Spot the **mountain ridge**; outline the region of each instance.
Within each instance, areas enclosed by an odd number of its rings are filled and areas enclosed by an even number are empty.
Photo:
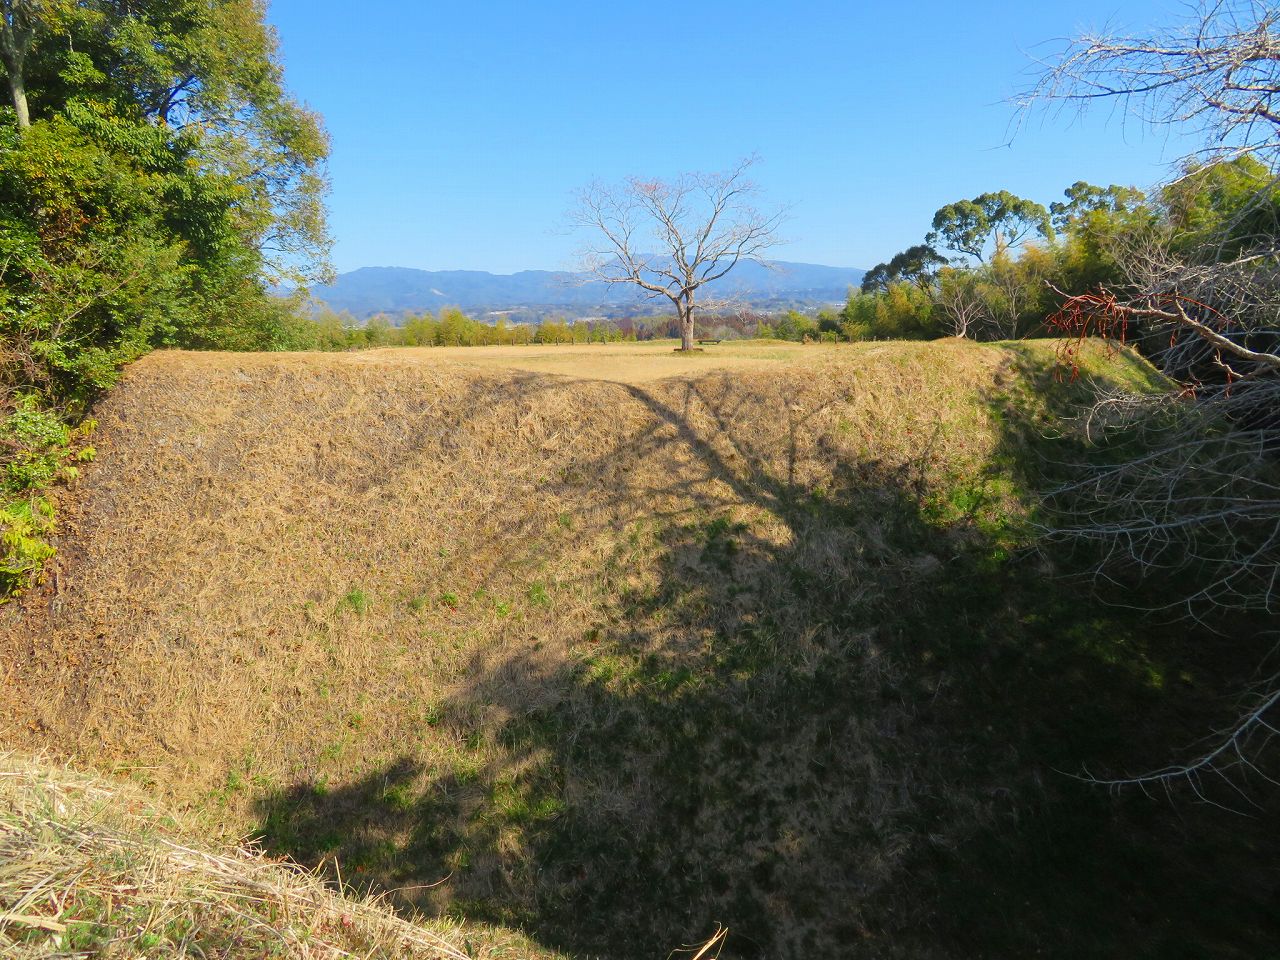
[[[612,316],[627,313],[661,311],[664,301],[654,302],[630,286],[600,284],[570,271],[524,270],[504,275],[480,270],[425,270],[407,267],[370,266],[343,273],[332,284],[317,286],[308,291],[315,301],[337,311],[346,311],[359,318],[439,309],[450,305],[473,311],[529,311],[533,313],[558,312],[577,315],[594,314]],[[767,266],[745,262],[713,286],[718,295],[753,306],[813,305],[843,302],[850,287],[861,283],[863,269],[777,261]]]

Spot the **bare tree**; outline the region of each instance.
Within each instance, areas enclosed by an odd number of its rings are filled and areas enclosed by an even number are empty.
[[[750,157],[725,173],[689,173],[670,181],[631,177],[616,186],[593,184],[581,193],[572,221],[593,236],[582,256],[583,272],[596,282],[634,285],[651,298],[666,298],[675,306],[681,335],[681,351],[693,350],[696,311],[707,307],[700,291],[706,285],[725,277],[739,262],[750,261],[768,265],[764,253],[781,242],[777,232],[783,220],[783,211],[760,212],[751,204],[759,189],[746,176],[755,159]]]
[[[987,305],[978,288],[978,280],[974,270],[946,268],[939,275],[937,294],[937,304],[948,322],[953,336],[961,338],[976,337],[987,316]]]
[[[1096,335],[1123,341],[1136,339],[1165,372],[1185,384],[1181,397],[1102,396],[1084,422],[1090,436],[1101,441],[1114,434],[1141,441],[1127,449],[1141,451],[1089,470],[1049,496],[1063,520],[1045,533],[1050,540],[1083,543],[1101,549],[1100,578],[1132,574],[1165,581],[1167,605],[1203,622],[1224,611],[1274,617],[1280,610],[1280,326],[1280,228],[1274,221],[1280,148],[1280,9],[1254,0],[1206,0],[1179,29],[1148,38],[1089,35],[1073,41],[1021,101],[1024,108],[1048,101],[1082,108],[1110,99],[1145,125],[1188,127],[1202,134],[1204,147],[1188,159],[1218,161],[1253,156],[1271,170],[1259,178],[1255,199],[1197,242],[1159,231],[1132,239],[1114,253],[1126,282],[1123,295],[1105,289],[1071,294],[1050,324],[1075,339]],[[1255,769],[1256,750],[1280,730],[1280,677],[1274,675],[1252,688],[1240,716],[1191,761],[1145,775],[1101,781],[1113,786],[1153,784],[1184,778],[1199,793],[1203,776],[1233,769]],[[1195,171],[1178,185],[1194,187]]]
[[[1038,82],[1017,99],[1024,111],[1048,101],[1085,109],[1099,101],[1118,101],[1124,113],[1151,127],[1170,126],[1199,133],[1205,145],[1199,155],[1208,161],[1253,153],[1272,166],[1280,154],[1280,8],[1258,0],[1200,0],[1182,24],[1155,37],[1133,37],[1094,32],[1071,40],[1057,56],[1045,61]]]

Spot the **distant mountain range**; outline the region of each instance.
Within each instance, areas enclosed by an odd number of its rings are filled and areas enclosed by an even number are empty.
[[[433,271],[395,267],[368,267],[341,274],[333,284],[311,288],[312,297],[336,311],[347,311],[361,320],[380,313],[398,316],[407,312],[435,311],[449,304],[476,313],[504,313],[534,317],[555,313],[571,316],[613,316],[671,308],[667,301],[646,301],[634,287],[582,282],[582,277],[573,273],[531,270],[505,275],[479,271]],[[717,297],[730,297],[757,308],[812,305],[843,302],[850,286],[860,285],[864,270],[799,263],[776,262],[767,268],[755,263],[741,263],[728,275],[706,289]]]

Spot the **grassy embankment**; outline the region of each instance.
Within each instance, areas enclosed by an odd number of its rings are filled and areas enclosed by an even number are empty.
[[[267,858],[259,848],[236,847],[217,849],[157,809],[153,798],[141,791],[72,770],[50,760],[2,753],[0,762],[0,953],[13,960],[59,957],[304,957],[319,960],[467,960],[472,932],[446,921],[399,917],[379,898],[365,898],[302,869]],[[534,948],[502,930],[478,930],[479,935],[510,957],[529,953]]]
[[[1058,558],[1022,553],[1037,486],[1085,450],[1064,418],[1088,388],[1055,380],[1052,343],[807,346],[752,343],[676,358],[668,345],[301,355],[156,354],[137,364],[99,412],[101,435],[50,590],[0,619],[0,655],[13,737],[140,780],[223,836],[261,835],[270,850],[341,874],[426,914],[521,929],[547,952],[648,958],[730,927],[726,956],[1254,956],[1275,935],[1274,888],[1257,881],[1257,865],[1277,852],[1266,824],[1209,807],[1107,795],[1060,772],[1133,770],[1169,760],[1233,709],[1221,696],[1261,652],[1248,635],[1231,642],[1090,599]],[[1084,374],[1141,391],[1161,388],[1144,364],[1097,350],[1086,354]]]

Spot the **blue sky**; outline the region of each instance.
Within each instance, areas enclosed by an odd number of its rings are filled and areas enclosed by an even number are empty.
[[[290,87],[324,116],[333,141],[331,214],[338,270],[377,265],[509,271],[569,268],[577,242],[562,229],[573,191],[592,180],[719,169],[753,152],[762,158],[754,176],[771,202],[792,208],[779,259],[865,268],[920,240],[938,206],[991,189],[1008,189],[1048,204],[1076,179],[1149,185],[1185,150],[1113,117],[1036,116],[1010,140],[1011,96],[1029,83],[1032,56],[1047,54],[1055,39],[1107,24],[1139,30],[1175,19],[1183,7],[1173,0],[1077,0],[1070,5],[1045,2],[770,2],[702,0],[676,6],[595,2],[506,2],[436,3],[417,0],[272,0],[269,15],[278,28]]]

